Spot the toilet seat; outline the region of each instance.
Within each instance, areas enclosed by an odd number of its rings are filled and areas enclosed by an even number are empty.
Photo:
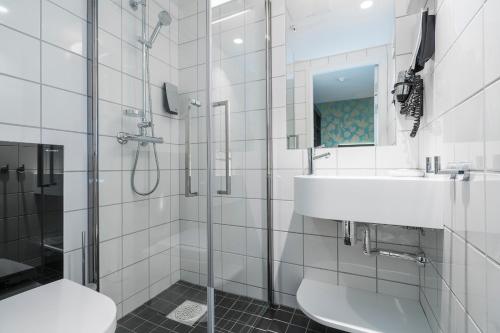
[[[33,333],[31,332],[46,333],[114,333],[116,326],[116,305],[110,298],[104,295],[66,279],[58,281],[33,289],[7,299],[0,301],[0,332]]]

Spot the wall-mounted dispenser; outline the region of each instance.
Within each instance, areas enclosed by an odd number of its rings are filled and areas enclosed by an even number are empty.
[[[163,99],[163,105],[165,112],[170,113],[168,114],[178,115],[178,89],[176,86],[169,83],[164,83],[162,91]]]

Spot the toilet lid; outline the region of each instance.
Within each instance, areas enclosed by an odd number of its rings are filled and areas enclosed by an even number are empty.
[[[110,298],[66,279],[58,281],[33,289],[4,300],[0,301],[0,332],[33,333],[31,332],[44,333],[114,333],[116,326],[116,305]]]

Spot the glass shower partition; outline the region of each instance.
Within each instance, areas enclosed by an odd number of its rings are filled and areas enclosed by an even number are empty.
[[[183,121],[184,156],[183,196],[180,203],[180,280],[192,287],[208,287],[208,304],[215,303],[213,323],[217,329],[234,330],[253,325],[257,319],[268,310],[268,301],[273,298],[268,289],[269,273],[273,270],[268,260],[268,246],[270,174],[269,112],[269,46],[266,32],[269,28],[269,4],[264,0],[251,0],[211,1],[208,12],[204,1],[189,0],[179,3],[179,70],[181,108],[184,112]]]
[[[99,187],[99,289],[117,303],[124,327],[131,316],[177,331],[189,330],[213,332],[213,326],[230,330],[255,324],[256,318],[266,312],[272,296],[268,284],[272,275],[272,260],[268,260],[270,220],[270,135],[269,28],[269,0],[163,0],[129,1],[99,0],[98,5],[98,117]],[[140,136],[155,139],[160,173],[159,187],[155,188],[158,171],[152,140],[141,145]],[[153,120],[148,116],[150,88]],[[242,322],[243,318],[255,319],[253,323]],[[150,87],[143,85],[149,75]],[[153,135],[150,120],[155,130]]]

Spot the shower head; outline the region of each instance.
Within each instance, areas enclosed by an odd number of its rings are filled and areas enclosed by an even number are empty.
[[[153,31],[151,36],[148,42],[149,47],[152,47],[153,44],[157,38],[160,31],[163,26],[168,26],[172,23],[172,18],[170,14],[166,11],[161,11],[158,15],[158,22],[154,30]]]
[[[163,10],[158,15],[159,23],[161,23],[161,25],[168,26],[171,24],[172,20],[171,16],[167,11]]]

